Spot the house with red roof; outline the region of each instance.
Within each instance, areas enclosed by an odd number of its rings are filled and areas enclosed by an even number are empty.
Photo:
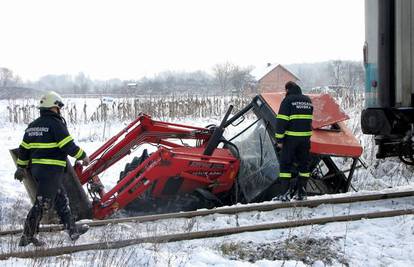
[[[267,63],[265,66],[254,69],[251,74],[254,78],[256,82],[254,89],[255,93],[274,92],[284,92],[285,88],[284,87],[287,81],[299,82],[300,78],[292,72],[285,67],[280,64],[271,63]]]

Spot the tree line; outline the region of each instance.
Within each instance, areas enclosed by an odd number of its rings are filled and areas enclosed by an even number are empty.
[[[137,96],[142,94],[151,95],[180,94],[194,94],[219,95],[233,93],[242,94],[246,88],[254,86],[257,82],[251,74],[254,66],[239,66],[229,62],[213,65],[210,72],[200,70],[191,72],[164,71],[152,77],[145,77],[135,80],[122,80],[118,79],[100,80],[94,80],[89,76],[82,72],[75,75],[46,75],[35,81],[23,81],[21,77],[8,68],[0,66],[0,97],[5,98],[1,91],[5,88],[30,88],[36,90],[54,90],[62,94],[81,95],[88,94]],[[308,63],[283,65],[300,78],[304,88],[332,85],[358,89],[363,88],[364,80],[364,70],[361,62],[353,61],[332,60],[318,63]]]

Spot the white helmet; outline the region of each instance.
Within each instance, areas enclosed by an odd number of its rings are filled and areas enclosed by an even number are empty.
[[[60,95],[53,91],[50,91],[41,97],[40,102],[38,108],[41,109],[48,109],[54,107],[61,108],[64,106],[62,97]]]

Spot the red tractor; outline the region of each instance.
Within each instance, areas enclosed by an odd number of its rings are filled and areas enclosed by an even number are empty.
[[[203,128],[157,121],[144,114],[140,116],[91,155],[91,163],[85,170],[77,162],[73,168],[68,164],[68,173],[65,182],[73,211],[78,219],[87,218],[104,219],[122,208],[142,214],[190,210],[242,203],[248,203],[269,200],[276,194],[279,170],[278,155],[275,144],[276,115],[284,95],[277,93],[265,93],[254,97],[250,104],[230,117],[233,106],[230,106],[219,126],[211,125]],[[330,96],[326,95],[310,95],[314,106],[313,133],[311,140],[312,161],[311,166],[312,173],[307,189],[309,195],[345,192],[349,190],[353,174],[363,148],[342,121],[349,119]],[[98,176],[141,145],[147,143],[155,145],[158,149],[150,154],[145,150],[126,165],[116,186],[106,193]],[[344,157],[352,159],[344,172],[335,162],[335,157]],[[24,182],[32,199],[34,199],[35,181],[29,177]],[[88,197],[81,185],[87,185]]]

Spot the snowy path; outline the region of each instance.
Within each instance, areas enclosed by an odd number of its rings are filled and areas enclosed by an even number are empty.
[[[385,211],[414,208],[414,197],[406,197],[404,198],[342,204],[326,204],[313,208],[300,207],[296,208],[280,209],[264,212],[246,212],[234,215],[220,214],[216,214],[200,217],[162,220],[140,223],[123,223],[91,228],[76,244],[107,241],[113,241],[125,239],[138,238],[150,236],[170,234],[185,232],[204,231],[225,228],[287,221],[303,219],[320,218],[326,217],[357,214],[380,211]],[[65,231],[54,233],[41,233],[40,236],[47,240],[52,247],[58,244],[70,245],[72,242],[68,240]],[[1,242],[11,241],[10,237],[0,237]],[[13,237],[18,239],[18,236]]]
[[[167,234],[208,230],[231,227],[263,224],[271,222],[279,222],[310,218],[335,216],[371,212],[413,208],[414,204],[414,197],[407,197],[403,198],[356,203],[346,204],[324,205],[314,208],[299,208],[283,209],[267,212],[250,212],[234,215],[230,215],[216,214],[203,217],[199,217],[188,219],[177,219],[143,223],[126,223],[101,227],[93,228],[79,240],[76,244],[80,244],[107,241],[113,241],[123,239],[128,239]],[[71,244],[71,242],[67,241],[66,234],[61,232],[57,233],[40,234],[48,243],[50,247],[62,246]],[[16,248],[17,236],[9,237],[0,238],[2,244],[8,243],[7,249],[2,251],[3,253],[10,249],[14,251]],[[229,238],[246,235],[247,233],[235,235]],[[291,231],[298,231],[296,229]]]

